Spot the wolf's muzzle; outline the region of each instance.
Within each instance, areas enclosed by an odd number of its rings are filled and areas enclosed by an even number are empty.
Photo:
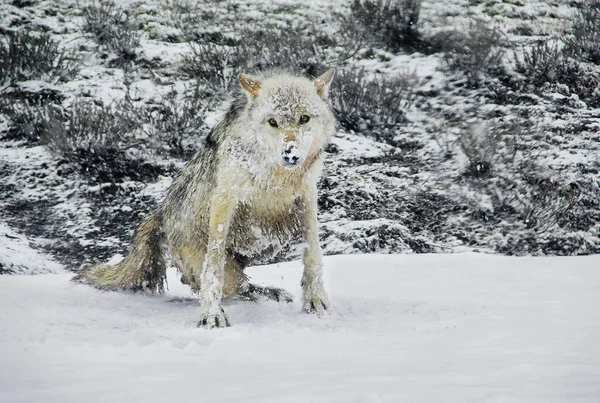
[[[287,144],[282,154],[283,164],[284,167],[293,168],[297,166],[300,162],[300,158],[297,154],[298,148],[293,144]]]

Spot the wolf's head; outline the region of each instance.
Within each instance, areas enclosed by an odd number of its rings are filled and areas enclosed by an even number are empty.
[[[307,168],[319,156],[334,131],[334,117],[326,101],[329,86],[334,74],[333,68],[314,80],[285,73],[272,73],[261,76],[252,76],[241,73],[239,77],[241,85],[247,97],[247,101],[244,117],[248,140],[255,142],[255,151],[264,162],[271,165],[276,164],[288,169]]]

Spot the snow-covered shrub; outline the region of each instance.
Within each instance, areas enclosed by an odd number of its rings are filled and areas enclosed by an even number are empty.
[[[199,84],[206,86],[208,92],[207,96],[222,96],[229,92],[238,88],[237,82],[238,74],[243,71],[250,72],[272,68],[281,68],[296,72],[300,72],[316,77],[330,67],[323,65],[324,55],[323,47],[327,45],[325,37],[311,37],[298,30],[290,29],[272,29],[246,33],[239,41],[224,40],[219,43],[207,41],[193,43],[191,53],[183,57],[181,71],[190,78],[198,80]]]
[[[559,44],[553,44],[546,42],[522,51],[522,56],[515,52],[514,57],[514,70],[522,75],[518,81],[519,85],[529,85],[538,91],[547,89],[548,85],[558,85],[562,86],[561,92],[565,92],[565,85],[569,93],[576,93],[581,99],[594,104],[600,103],[600,93],[597,89],[600,85],[600,78],[598,74],[570,56]]]
[[[349,24],[345,28],[359,32],[357,36],[365,36],[370,39],[376,44],[380,45],[391,51],[396,52],[403,50],[416,50],[422,47],[422,40],[417,28],[421,7],[422,0],[353,0],[351,7],[351,15],[348,20]]]
[[[50,82],[65,81],[73,77],[78,72],[78,64],[73,55],[60,49],[58,44],[47,33],[33,32],[26,30],[21,30],[15,32],[9,31],[4,34],[4,40],[0,40],[0,84],[31,80],[41,80]]]
[[[162,2],[165,10],[168,12],[170,19],[177,28],[181,30],[182,36],[174,37],[169,37],[169,41],[180,42],[203,39],[206,33],[199,31],[206,26],[206,21],[211,21],[216,18],[215,13],[211,10],[207,10],[207,7],[200,2],[193,0],[163,0]],[[216,36],[223,36],[220,32],[212,32]],[[224,5],[224,7],[232,7],[231,2]]]
[[[580,177],[574,182],[570,184],[568,190],[573,196],[573,202],[570,209],[566,210],[558,219],[561,227],[571,231],[588,231],[596,226],[600,231],[600,210],[598,207],[598,200],[600,200],[600,184],[597,173],[600,172],[600,160],[593,165],[588,167],[579,165],[578,169]]]
[[[454,31],[452,32],[443,32],[439,34],[436,40],[444,52],[444,60],[446,64],[450,69],[464,73],[467,77],[469,87],[474,88],[478,88],[485,74],[497,75],[503,72],[502,60],[505,52],[501,45],[503,37],[497,29],[488,27],[485,22],[479,21],[471,23],[465,32]]]
[[[149,142],[140,134],[140,113],[126,100],[114,103],[108,106],[98,105],[92,102],[78,99],[68,110],[54,105],[46,108],[40,136],[43,143],[53,152],[61,156],[64,162],[75,162],[91,181],[110,182],[127,178],[139,180],[154,177],[160,173],[160,169],[145,162],[145,144]]]
[[[5,139],[24,140],[30,143],[35,143],[39,140],[40,134],[43,129],[45,120],[43,110],[43,106],[39,103],[30,103],[16,100],[8,95],[0,96],[0,115],[4,115],[9,117],[9,122],[7,131],[1,136]]]
[[[499,167],[496,166],[500,158],[503,165],[514,161],[517,150],[517,145],[525,129],[521,126],[511,125],[500,130],[496,127],[492,128],[481,126],[462,131],[458,140],[462,151],[468,158],[469,164],[465,172],[466,175],[481,178],[494,174],[492,170]]]
[[[137,120],[127,112],[124,103],[120,104],[115,107],[99,105],[92,102],[82,100],[74,103],[72,107],[66,110],[56,107],[47,108],[47,129],[44,138],[49,149],[65,154],[74,150],[86,150],[93,154],[104,154],[122,148],[127,141],[129,134],[137,127]]]
[[[541,129],[534,123],[524,119],[518,119],[510,121],[499,121],[469,128],[462,133],[459,140],[461,147],[469,162],[462,178],[466,190],[463,194],[465,204],[470,206],[469,212],[473,218],[490,225],[514,228],[521,227],[540,232],[559,226],[561,217],[573,207],[574,199],[570,184],[562,183],[553,178],[551,172],[536,161],[537,150],[535,145]]]
[[[573,35],[565,40],[567,47],[571,54],[575,55],[584,60],[592,62],[596,64],[600,64],[600,0],[587,0],[582,4],[582,8],[575,12],[573,28]]]
[[[72,53],[60,49],[59,45],[47,33],[33,32],[23,30],[15,32],[8,31],[0,41],[0,84],[6,85],[0,92],[0,121],[7,119],[7,130],[2,134],[4,138],[24,140],[34,142],[38,141],[41,124],[41,109],[48,104],[59,104],[66,96],[53,84],[70,80],[78,71],[78,61]]]
[[[326,62],[326,48],[333,45],[325,36],[318,34],[309,27],[301,29],[288,28],[260,30],[251,35],[243,36],[242,45],[248,49],[247,53],[256,56],[250,59],[251,65],[249,66],[250,70],[273,68],[281,68],[315,77],[334,66],[322,64]]]
[[[156,105],[148,107],[145,114],[145,119],[147,123],[145,131],[149,138],[159,142],[156,147],[159,151],[166,149],[170,155],[178,157],[189,156],[197,150],[198,142],[193,142],[200,138],[203,132],[204,124],[203,116],[208,104],[203,103],[199,95],[198,86],[191,94],[181,97],[174,91],[168,94]]]
[[[115,54],[116,58],[112,60],[113,64],[120,66],[136,60],[138,55],[136,49],[139,45],[140,38],[134,19],[127,10],[123,10],[118,7],[111,0],[99,0],[98,2],[94,1],[91,5],[83,8],[84,31],[91,33],[99,45],[104,46],[111,52]]]
[[[196,79],[200,85],[205,86],[208,92],[207,97],[226,95],[231,89],[236,88],[237,76],[246,66],[252,56],[249,52],[247,47],[239,45],[233,46],[222,45],[210,42],[199,44],[192,44],[191,49],[191,53],[184,56],[181,65],[181,71],[190,78]]]
[[[333,106],[338,120],[345,129],[362,133],[380,140],[391,141],[395,134],[395,129],[401,124],[406,122],[405,114],[413,99],[412,90],[413,76],[409,74],[388,78],[372,77],[372,74],[362,69],[340,70],[332,86],[330,92]]]

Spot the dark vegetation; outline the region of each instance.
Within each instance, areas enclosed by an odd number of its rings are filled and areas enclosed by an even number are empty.
[[[42,142],[53,152],[59,155],[64,162],[76,163],[91,180],[100,183],[112,181],[153,179],[163,171],[159,168],[144,162],[144,154],[146,145],[139,131],[139,116],[136,110],[131,108],[126,102],[119,102],[113,105],[104,106],[83,100],[77,100],[71,108],[50,107],[46,111],[40,135]]]
[[[354,31],[356,37],[363,37],[374,46],[380,46],[392,52],[424,50],[425,44],[418,30],[418,25],[422,0],[353,0],[351,6],[351,15],[344,25],[344,30]]]
[[[528,228],[543,231],[555,225],[563,212],[570,208],[574,195],[571,188],[566,189],[559,183],[547,176],[543,169],[536,164],[535,149],[531,144],[539,134],[539,129],[530,120],[518,119],[514,121],[491,123],[487,125],[469,128],[462,133],[459,139],[461,149],[469,159],[469,163],[464,173],[468,186],[477,190],[478,194],[484,194],[490,201],[487,209],[476,209],[471,213],[477,218],[486,222],[494,221],[499,224],[501,219],[513,215],[519,219],[513,225],[523,225]]]
[[[392,141],[395,135],[395,131],[401,124],[406,123],[405,113],[413,101],[411,90],[415,78],[409,74],[393,78],[379,77],[362,69],[341,70],[337,76],[337,80],[333,85],[331,91],[332,104],[339,122],[344,129],[370,136],[380,141]]]
[[[230,94],[237,89],[237,75],[239,71],[253,71],[277,68],[300,72],[315,77],[326,70],[327,48],[331,44],[326,37],[312,37],[307,34],[308,27],[303,29],[289,29],[285,30],[273,29],[250,32],[236,40],[219,37],[201,41],[192,41],[191,46],[192,52],[182,60],[181,71],[188,77],[197,80],[207,87],[207,96],[213,96],[217,94]]]
[[[436,39],[444,53],[444,61],[451,70],[462,72],[467,76],[468,86],[477,89],[482,81],[489,77],[503,74],[502,60],[506,50],[500,45],[506,40],[498,30],[481,21],[473,21],[464,32],[460,31],[444,32]]]
[[[573,57],[572,53],[559,44],[545,42],[528,49],[522,50],[522,57],[518,53],[514,54],[515,70],[522,75],[521,85],[530,85],[538,91],[548,90],[549,86],[562,85],[567,95],[577,94],[579,98],[594,106],[600,105],[600,94],[598,90],[600,83],[600,75],[592,69]]]
[[[145,108],[141,113],[142,118],[139,124],[149,123],[144,131],[145,136],[152,141],[152,146],[157,152],[179,158],[188,158],[195,153],[202,131],[207,128],[204,123],[203,116],[210,103],[203,100],[200,93],[200,89],[196,86],[181,96],[175,91],[170,92],[156,104]]]
[[[65,81],[73,77],[77,71],[77,63],[73,55],[60,49],[58,44],[45,32],[31,32],[22,30],[14,32],[6,32],[3,39],[0,43],[0,84],[13,84],[21,81],[36,80],[42,80],[50,82]]]
[[[10,117],[11,124],[8,131],[3,136],[10,139],[17,138],[24,139],[34,143],[39,140],[39,134],[43,125],[45,105],[59,103],[65,98],[62,94],[52,87],[54,83],[67,81],[76,75],[79,67],[77,57],[72,53],[61,49],[47,32],[22,30],[21,31],[8,31],[3,34],[0,41],[0,113]],[[40,88],[29,88],[26,83],[33,80],[48,83]]]
[[[574,20],[573,33],[572,37],[566,39],[566,44],[568,52],[579,58],[600,65],[600,0],[587,0],[581,4],[581,8],[576,12]]]
[[[136,60],[138,55],[136,49],[139,45],[140,37],[135,19],[130,14],[128,11],[120,8],[113,2],[108,0],[95,0],[92,4],[83,8],[83,15],[84,19],[83,30],[93,35],[95,41],[107,51],[112,54],[111,64],[118,66],[122,66]],[[103,55],[105,58],[109,55]]]

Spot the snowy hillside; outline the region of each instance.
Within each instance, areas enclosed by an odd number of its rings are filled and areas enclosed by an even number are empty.
[[[54,273],[62,271],[62,266],[45,255],[32,248],[30,243],[25,236],[16,233],[6,226],[0,223],[0,274],[14,274],[12,273],[27,274]]]
[[[118,2],[67,0],[16,0],[0,2],[0,222],[71,269],[127,251],[132,233],[220,117],[237,87],[236,74],[277,66],[314,76],[336,66],[331,100],[340,124],[328,151],[319,197],[320,236],[325,253],[416,253],[476,250],[512,255],[574,255],[600,253],[600,143],[598,139],[600,127],[600,3],[596,0],[432,0],[396,2],[403,5],[381,14],[375,0],[293,1],[244,0],[240,1],[136,0]],[[278,262],[298,256],[293,247],[277,258]]]
[[[600,256],[568,257],[505,257],[471,254],[378,255],[333,256],[325,259],[326,287],[335,310],[323,319],[301,313],[298,300],[301,265],[297,262],[252,268],[250,274],[255,282],[288,288],[296,297],[294,304],[230,301],[227,307],[233,327],[212,331],[195,328],[200,307],[173,275],[169,277],[169,291],[162,297],[103,292],[69,282],[70,275],[0,276],[0,395],[1,403],[160,402],[378,402],[483,402],[596,403],[600,395]]]

